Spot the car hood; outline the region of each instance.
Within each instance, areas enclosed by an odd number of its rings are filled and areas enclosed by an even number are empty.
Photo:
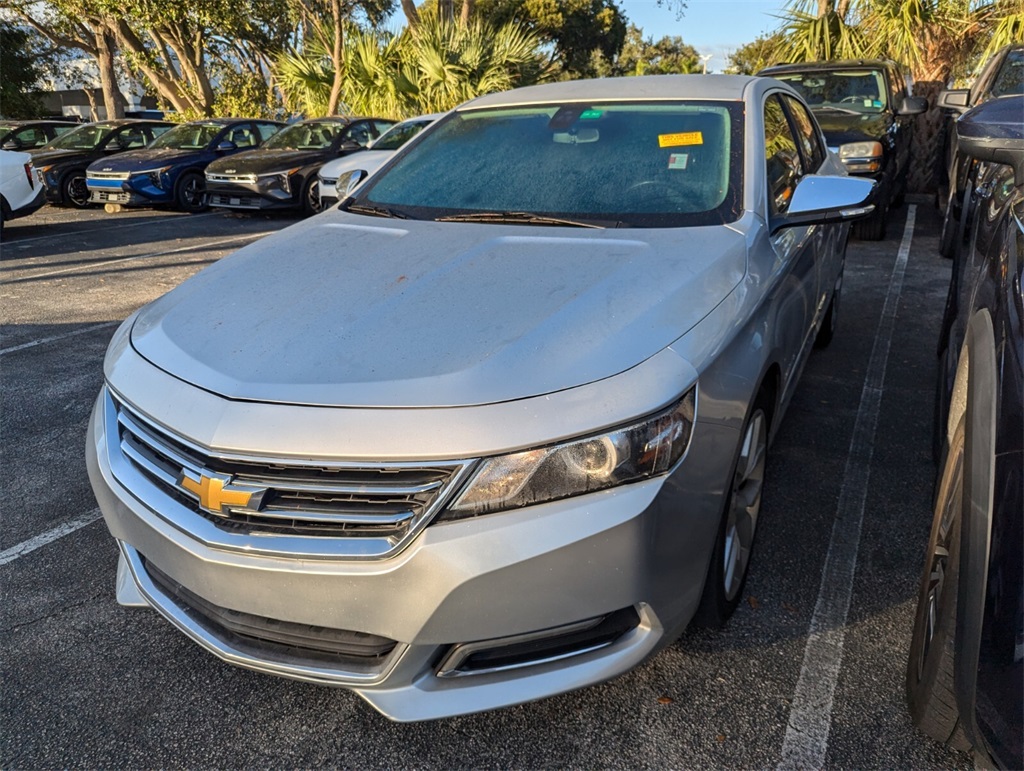
[[[831,148],[845,143],[869,140],[881,141],[894,122],[893,116],[887,113],[863,115],[853,115],[825,109],[815,109],[814,114]]]
[[[54,149],[50,150],[42,149],[30,151],[34,166],[39,167],[49,165],[70,163],[93,159],[100,153],[94,150],[64,150]]]
[[[237,155],[217,159],[206,168],[209,173],[228,174],[262,174],[287,171],[296,168],[319,164],[335,155],[328,150],[308,151],[265,149],[254,149]]]
[[[746,238],[725,226],[666,230],[591,230],[556,227],[396,221],[330,211],[247,247],[207,269],[142,310],[132,330],[132,345],[150,362],[178,378],[227,398],[311,405],[365,407],[425,407],[471,405],[514,400],[572,388],[624,372],[667,347],[709,313],[741,281],[746,269]]]
[[[179,150],[171,148],[161,148],[157,149],[141,148],[120,153],[113,157],[101,159],[90,166],[90,171],[133,172],[150,170],[156,167],[187,164],[201,161],[211,153],[207,150]]]
[[[342,174],[357,170],[364,170],[371,174],[375,171],[394,155],[395,151],[391,150],[366,150],[327,162],[320,170],[319,174],[326,179],[336,178]]]

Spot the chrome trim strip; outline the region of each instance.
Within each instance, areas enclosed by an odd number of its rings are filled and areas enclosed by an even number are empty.
[[[345,525],[385,526],[390,525],[396,526],[406,523],[415,517],[415,513],[411,511],[404,511],[389,515],[369,514],[365,515],[359,514],[348,515],[311,511],[303,509],[290,510],[280,507],[257,510],[229,507],[234,512],[245,515],[270,519],[293,520],[300,520],[304,522]]]
[[[289,664],[258,658],[235,647],[209,632],[155,584],[146,571],[138,551],[124,541],[118,541],[121,553],[140,592],[149,604],[182,633],[219,658],[231,664],[262,672],[325,685],[338,685],[367,686],[379,683],[388,677],[408,648],[408,644],[397,643],[392,651],[374,671],[364,673],[298,664]]]
[[[571,652],[553,655],[520,663],[470,671],[462,671],[458,669],[472,655],[481,650],[558,637],[583,631],[596,627],[606,618],[602,616],[575,623],[519,635],[455,645],[438,666],[435,675],[441,678],[467,677],[498,672],[509,671],[570,658],[607,647],[615,643],[614,639]]]

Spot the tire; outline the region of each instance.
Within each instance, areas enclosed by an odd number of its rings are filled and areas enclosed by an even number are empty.
[[[913,722],[925,733],[955,749],[969,751],[970,745],[961,727],[954,689],[954,653],[959,567],[960,535],[962,520],[964,466],[964,422],[962,418],[951,441],[941,476],[915,615],[906,679],[907,702]]]
[[[730,486],[702,595],[694,620],[699,625],[709,627],[721,627],[734,612],[743,593],[754,543],[761,504],[770,420],[769,406],[763,394],[758,397],[744,424],[741,443],[730,479]]]
[[[174,200],[176,208],[184,212],[195,213],[208,209],[208,199],[203,178],[200,174],[194,171],[187,171],[180,176],[175,186]]]
[[[843,278],[843,271],[841,270],[837,280],[824,318],[815,339],[814,346],[819,349],[827,347],[831,343],[838,325],[838,318]]]
[[[302,207],[303,211],[307,216],[319,213],[324,209],[320,199],[319,186],[318,180],[314,172],[306,183],[303,188],[303,194]]]
[[[852,231],[854,236],[860,240],[869,241],[879,241],[884,239],[885,235],[888,216],[888,205],[880,210],[877,210],[867,217],[853,223]]]
[[[82,209],[89,207],[89,193],[86,183],[86,176],[84,170],[76,169],[66,173],[61,179],[60,188],[62,203],[66,206]]]
[[[956,204],[955,191],[951,189],[947,202],[939,242],[939,254],[946,259],[954,259],[959,232],[959,225],[960,219],[958,210],[959,208]]]

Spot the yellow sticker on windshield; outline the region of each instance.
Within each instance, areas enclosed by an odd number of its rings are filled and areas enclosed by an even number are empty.
[[[701,145],[703,144],[702,132],[698,131],[690,132],[668,134],[663,134],[658,136],[659,146],[661,148],[682,146]]]

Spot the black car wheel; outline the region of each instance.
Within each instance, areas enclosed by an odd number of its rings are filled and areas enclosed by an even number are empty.
[[[318,179],[314,173],[303,188],[303,212],[308,215],[316,214],[324,210],[320,198]]]
[[[80,208],[86,208],[89,204],[89,193],[86,183],[86,176],[84,170],[78,169],[65,174],[61,181],[61,189],[62,201],[65,205]]]
[[[747,577],[760,511],[766,463],[769,427],[768,406],[763,396],[759,395],[744,425],[740,449],[733,470],[729,493],[695,621],[702,626],[717,627],[725,623],[738,605]]]
[[[816,348],[825,348],[830,344],[834,336],[838,322],[838,317],[843,278],[843,271],[841,270],[836,282],[830,302],[821,325],[816,336],[814,344]]]
[[[208,208],[208,195],[205,189],[204,181],[201,175],[193,171],[182,173],[175,188],[175,203],[178,209],[190,213],[200,212]]]
[[[907,700],[913,722],[926,734],[955,748],[966,751],[971,748],[960,726],[953,681],[954,651],[959,570],[960,532],[962,520],[964,462],[964,422],[962,418],[951,441],[941,478],[918,598],[906,678]]]

